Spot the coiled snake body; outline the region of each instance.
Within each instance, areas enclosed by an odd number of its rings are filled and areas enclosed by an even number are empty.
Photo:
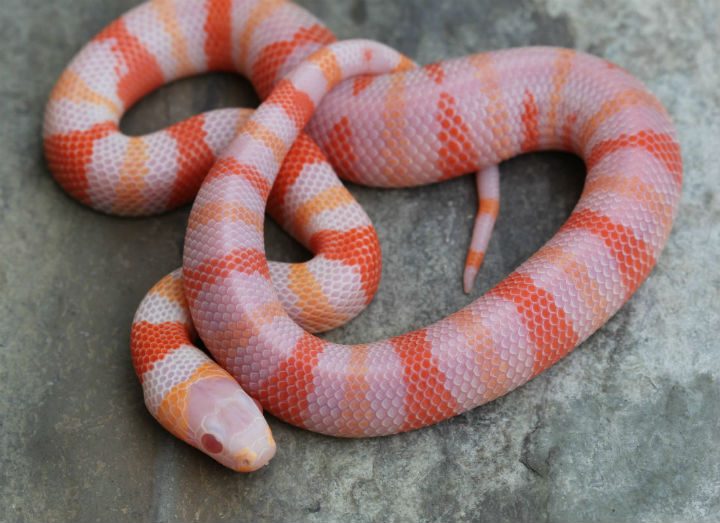
[[[362,40],[339,43],[321,23],[301,8],[282,0],[154,0],[131,10],[98,34],[75,58],[59,80],[48,102],[43,132],[47,160],[59,184],[81,202],[108,213],[139,215],[159,212],[195,199],[187,230],[182,267],[159,282],[144,299],[132,324],[132,357],[150,411],[168,430],[235,470],[255,470],[269,461],[276,447],[259,406],[291,424],[327,434],[352,437],[390,434],[429,425],[501,396],[543,371],[588,337],[619,309],[650,272],[669,234],[679,201],[682,179],[680,150],[670,119],[657,99],[632,75],[607,61],[568,49],[537,47],[490,52],[416,68],[410,60],[379,44]],[[472,283],[497,212],[497,163],[517,154],[545,149],[572,151],[585,159],[587,176],[582,196],[568,220],[544,247],[483,296],[449,317],[417,331],[365,345],[339,346],[308,334],[337,326],[355,316],[372,298],[379,280],[379,244],[368,218],[334,176],[322,153],[346,179],[381,186],[410,186],[479,171],[480,208],[465,277],[466,290]],[[230,108],[203,114],[147,136],[127,137],[117,127],[123,112],[145,93],[173,79],[210,70],[233,70],[248,76],[264,101],[255,114]],[[306,264],[267,263],[262,226],[266,206],[276,219],[316,255]],[[218,364],[191,345],[196,330]]]

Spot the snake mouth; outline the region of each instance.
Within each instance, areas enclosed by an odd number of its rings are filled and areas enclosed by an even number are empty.
[[[237,466],[236,470],[243,471],[250,471],[255,470],[260,467],[255,466],[257,459],[257,454],[249,449],[244,447],[235,457]]]
[[[233,448],[237,449],[239,446],[230,442],[225,445],[212,433],[206,433],[200,438],[201,450],[222,464],[234,470],[242,472],[249,472],[257,470],[268,464],[276,452],[276,446],[268,427],[266,437],[257,438],[253,443],[242,446],[238,451],[233,452]]]
[[[249,449],[244,449],[238,453],[238,463],[242,468],[235,470],[248,471],[254,471],[266,466],[276,453],[276,446],[271,436],[270,438],[271,444],[264,446],[257,454]]]

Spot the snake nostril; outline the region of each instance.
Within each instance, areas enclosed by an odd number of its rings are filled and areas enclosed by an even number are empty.
[[[202,444],[206,450],[212,453],[219,453],[223,451],[223,446],[221,442],[212,434],[207,433],[202,436],[201,440]]]

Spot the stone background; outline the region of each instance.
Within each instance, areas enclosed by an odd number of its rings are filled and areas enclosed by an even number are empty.
[[[40,132],[43,107],[52,86],[75,52],[110,21],[136,3],[132,0],[3,0],[0,20],[0,510],[3,521],[720,521],[720,273],[717,260],[720,249],[720,109],[720,7],[717,0],[516,0],[300,1],[342,38],[378,38],[422,63],[490,49],[536,44],[565,45],[602,56],[636,73],[661,99],[677,123],[685,164],[685,187],[676,226],[654,272],[637,293],[606,326],[555,367],[502,399],[430,428],[374,440],[342,440],[320,436],[271,420],[280,451],[269,467],[251,475],[234,474],[168,435],[147,413],[128,356],[129,328],[137,303],[155,281],[179,264],[188,207],[154,218],[122,219],[101,215],[70,200],[53,181],[42,157]],[[455,311],[494,284],[546,241],[566,218],[580,193],[585,168],[577,158],[553,152],[522,156],[502,164],[502,211],[474,296],[462,295],[460,275],[476,202],[470,178],[409,190],[379,190],[350,186],[378,227],[384,251],[383,281],[376,299],[354,323],[327,336],[335,341],[369,341],[417,328]],[[246,82],[225,74],[181,81],[144,99],[122,122],[127,132],[146,132],[208,108],[254,101]],[[294,261],[307,255],[271,225],[267,245],[273,257]]]

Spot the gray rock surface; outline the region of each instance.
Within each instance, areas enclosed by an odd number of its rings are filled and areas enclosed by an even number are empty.
[[[134,4],[135,0],[2,0],[0,26],[0,318],[0,521],[720,521],[720,274],[717,259],[720,254],[720,87],[720,7],[717,0],[578,0],[411,0],[301,0],[341,38],[378,38],[423,63],[483,50],[534,44],[567,45],[605,57],[636,73],[661,99],[677,123],[685,164],[684,194],[675,228],[654,272],[636,294],[607,325],[556,366],[504,398],[432,427],[396,436],[367,440],[335,440],[270,420],[280,451],[269,467],[250,475],[234,474],[168,435],[147,413],[128,356],[129,327],[137,304],[152,283],[179,264],[188,208],[146,219],[121,219],[98,214],[70,200],[53,181],[42,157],[40,130],[43,107],[52,86],[74,53],[101,28]],[[476,202],[470,178],[410,190],[379,190],[350,186],[377,225],[384,251],[383,281],[376,299],[355,322],[326,336],[334,341],[368,341],[414,329],[453,312],[495,284],[550,237],[568,215],[581,191],[584,169],[578,158],[547,152],[517,158],[502,164],[501,214],[479,282],[470,298],[461,292],[460,275]],[[176,82],[143,100],[122,122],[128,132],[146,132],[211,107],[254,102],[246,83],[228,74]],[[268,248],[275,258],[293,260],[308,256],[277,229],[269,225]]]

